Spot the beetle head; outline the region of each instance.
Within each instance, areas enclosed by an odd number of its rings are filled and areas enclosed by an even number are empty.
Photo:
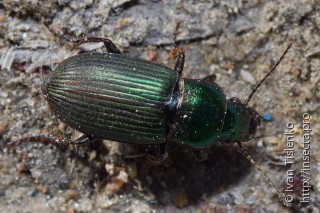
[[[255,110],[253,108],[247,107],[247,109],[250,115],[249,133],[248,136],[240,140],[243,142],[248,141],[255,137],[256,132],[261,123],[261,119],[262,119],[261,115]]]
[[[219,137],[219,140],[225,143],[229,143],[240,142],[248,141],[255,137],[256,130],[260,124],[261,115],[252,108],[248,107],[242,103],[238,98],[232,98],[227,101],[227,108],[223,125],[222,130]]]

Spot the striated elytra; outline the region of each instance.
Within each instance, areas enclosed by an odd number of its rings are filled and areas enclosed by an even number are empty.
[[[202,79],[185,79],[181,77],[185,56],[182,50],[176,48],[177,61],[173,69],[152,62],[123,55],[113,43],[108,39],[92,37],[88,37],[78,42],[81,44],[87,42],[104,42],[108,52],[104,53],[93,52],[80,54],[69,58],[60,63],[43,84],[42,90],[51,107],[59,119],[85,134],[75,142],[84,143],[96,137],[120,142],[142,144],[155,144],[160,145],[160,155],[164,155],[166,143],[171,141],[185,144],[195,148],[205,148],[217,141],[229,143],[249,141],[254,136],[257,128],[260,123],[261,117],[255,110],[243,104],[236,98],[227,99],[223,91],[214,81],[213,75]]]

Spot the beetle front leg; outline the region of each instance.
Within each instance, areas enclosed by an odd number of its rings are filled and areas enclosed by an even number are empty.
[[[94,42],[103,42],[108,52],[117,54],[121,54],[121,52],[111,40],[106,38],[94,37],[89,37],[83,36],[79,39],[75,41],[75,45],[78,46],[85,43]]]
[[[216,75],[214,74],[207,76],[201,79],[201,81],[205,82],[212,83],[215,81],[216,77]]]

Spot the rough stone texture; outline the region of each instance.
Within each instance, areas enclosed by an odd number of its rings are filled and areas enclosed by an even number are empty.
[[[77,0],[41,1],[1,0],[0,5],[0,201],[1,212],[103,212],[107,211],[128,212],[291,212],[319,212],[320,191],[320,131],[320,8],[318,0],[264,1],[235,1],[129,0]],[[160,165],[148,157],[127,158],[135,155],[144,154],[147,147],[120,144],[108,141],[98,142],[76,149],[72,147],[58,147],[41,143],[24,143],[10,148],[6,143],[29,135],[50,132],[58,132],[75,139],[80,134],[58,122],[50,111],[40,89],[45,75],[44,68],[76,54],[79,50],[71,50],[72,45],[67,39],[84,34],[109,37],[127,54],[155,61],[173,67],[175,62],[167,60],[169,50],[173,47],[173,39],[177,24],[180,23],[177,34],[177,45],[185,50],[187,57],[183,76],[187,78],[200,78],[216,73],[216,81],[224,90],[228,97],[238,97],[243,101],[255,85],[284,51],[289,41],[295,42],[275,73],[263,84],[250,103],[258,112],[272,114],[273,120],[264,124],[265,128],[260,132],[265,136],[247,143],[248,151],[281,190],[285,189],[286,172],[289,168],[282,165],[284,157],[284,133],[288,122],[295,124],[295,164],[291,167],[298,172],[303,162],[302,155],[302,115],[306,112],[311,115],[312,138],[311,143],[311,203],[303,206],[299,203],[301,187],[296,176],[294,200],[291,207],[284,207],[273,189],[239,152],[237,147],[216,145],[210,149],[207,160],[202,161],[196,160],[192,149],[171,143],[168,148],[168,158]],[[86,49],[100,49],[102,45],[85,45]]]

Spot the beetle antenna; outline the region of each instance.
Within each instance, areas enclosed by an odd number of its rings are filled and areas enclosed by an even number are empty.
[[[267,174],[258,164],[245,149],[242,145],[241,142],[237,142],[239,148],[241,149],[242,153],[243,156],[250,161],[250,162],[264,177],[267,181],[276,191],[279,196],[280,200],[282,200],[284,205],[286,206],[290,206],[289,205],[286,201],[286,200],[282,194],[279,188],[275,185]]]
[[[265,76],[256,86],[252,91],[250,95],[247,98],[244,103],[245,106],[249,103],[251,99],[254,94],[262,84],[272,73],[277,67],[283,59],[287,53],[288,51],[291,47],[293,43],[294,42],[290,42],[286,49],[275,65],[273,65],[273,66],[270,70]]]

